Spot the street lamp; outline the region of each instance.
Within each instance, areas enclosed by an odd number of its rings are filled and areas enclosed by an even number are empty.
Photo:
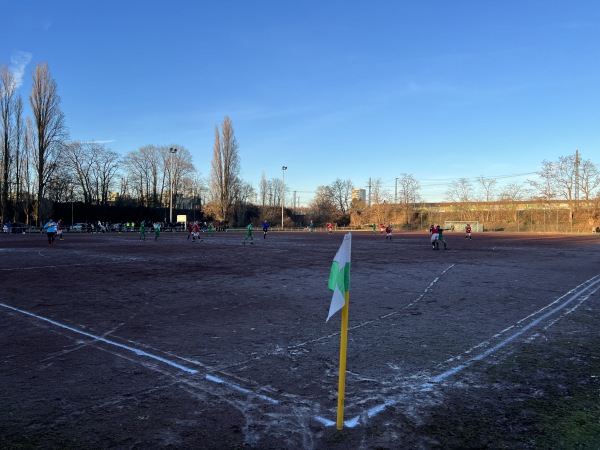
[[[173,222],[172,220],[173,198],[173,155],[177,152],[176,148],[171,147],[169,150],[171,154],[170,161],[170,224],[174,223]]]
[[[282,166],[282,197],[281,224],[282,231],[283,231],[284,221],[284,199],[285,187],[284,178],[285,170],[287,170],[287,166]]]

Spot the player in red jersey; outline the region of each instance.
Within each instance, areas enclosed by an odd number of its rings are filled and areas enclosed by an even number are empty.
[[[434,250],[439,249],[439,228],[432,224],[430,228],[431,242],[433,251]]]
[[[467,224],[466,229],[465,228],[466,234],[465,239],[471,239],[471,234],[472,230],[470,224]]]
[[[192,230],[192,241],[195,241],[196,238],[201,241],[203,241],[202,240],[199,235],[200,229],[197,221],[193,223]]]

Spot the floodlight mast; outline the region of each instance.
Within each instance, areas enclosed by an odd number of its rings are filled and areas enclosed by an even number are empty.
[[[176,148],[171,147],[169,150],[171,154],[170,161],[170,208],[169,225],[170,227],[173,222],[172,218],[173,206],[173,177],[174,173],[173,166],[173,155],[177,152]]]
[[[284,222],[284,205],[285,185],[284,178],[285,170],[287,170],[287,166],[282,166],[282,198],[281,217],[281,227],[283,232]]]

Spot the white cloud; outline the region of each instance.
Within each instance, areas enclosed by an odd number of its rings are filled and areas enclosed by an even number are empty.
[[[22,85],[23,78],[25,71],[26,67],[32,59],[32,54],[27,52],[19,51],[15,51],[11,57],[11,63],[10,70],[13,72],[15,84],[15,87],[18,88]]]

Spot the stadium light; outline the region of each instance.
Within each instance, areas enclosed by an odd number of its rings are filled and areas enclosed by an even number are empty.
[[[170,163],[170,213],[169,226],[173,223],[172,219],[173,201],[173,155],[177,152],[176,148],[171,147],[169,150],[171,154]]]
[[[287,166],[282,166],[282,197],[281,224],[282,231],[283,231],[284,221],[284,199],[285,187],[284,178],[285,170],[287,170]]]

